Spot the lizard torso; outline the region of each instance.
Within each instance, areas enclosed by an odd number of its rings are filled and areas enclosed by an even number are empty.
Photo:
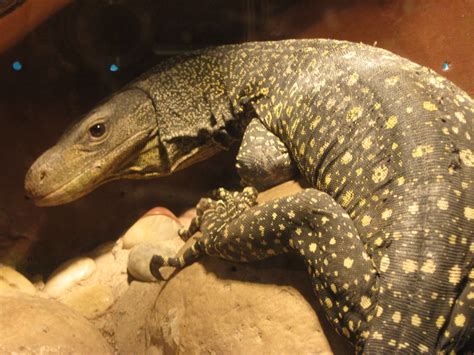
[[[302,175],[316,188],[330,194],[351,216],[380,277],[380,288],[376,312],[380,314],[371,322],[372,335],[389,345],[392,341],[399,349],[426,350],[420,344],[445,343],[459,335],[472,317],[472,305],[459,304],[469,299],[457,299],[467,282],[473,278],[474,191],[473,186],[474,157],[472,140],[474,113],[474,103],[470,97],[450,82],[430,70],[383,50],[364,45],[333,41],[287,41],[274,44],[252,44],[244,47],[242,56],[254,58],[248,62],[247,71],[253,74],[254,92],[261,95],[254,105],[257,116],[266,127],[284,142]],[[458,326],[447,330],[448,317],[453,317]],[[245,75],[239,77],[245,84],[249,79]]]

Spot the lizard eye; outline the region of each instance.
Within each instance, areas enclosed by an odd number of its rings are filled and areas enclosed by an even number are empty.
[[[97,138],[103,136],[106,130],[105,125],[102,123],[98,123],[93,125],[89,128],[89,131],[92,137]]]

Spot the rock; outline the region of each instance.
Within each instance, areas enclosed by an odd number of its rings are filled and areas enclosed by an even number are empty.
[[[94,272],[96,268],[96,264],[91,258],[85,257],[78,257],[68,261],[59,267],[51,276],[47,282],[44,289],[45,292],[52,297],[58,297],[66,292],[77,283],[90,277]]]
[[[31,296],[16,292],[8,295],[0,295],[0,353],[45,354],[59,353],[64,354],[113,354],[112,350],[97,330],[81,316],[64,305],[56,301]]]
[[[146,354],[146,344],[147,332],[145,326],[145,321],[149,315],[152,309],[163,283],[150,283],[133,281],[127,290],[107,312],[105,316],[93,322],[102,330],[102,332],[113,344],[118,354]]]
[[[175,256],[179,249],[173,248],[168,244],[162,245],[142,244],[134,247],[130,252],[128,263],[128,271],[136,280],[151,282],[156,281],[156,278],[150,273],[150,261],[154,254],[155,255],[166,256],[171,257]],[[159,270],[162,280],[167,280],[175,269],[171,267],[163,267]]]
[[[177,218],[168,210],[159,206],[149,211],[143,216],[122,236],[123,248],[129,249],[137,245],[145,243],[159,245],[170,243],[174,245],[176,240],[179,239],[178,235],[178,231],[181,227],[181,224]]]
[[[12,268],[7,266],[0,265],[0,294],[5,290],[11,291],[13,290],[20,291],[24,293],[32,295],[36,293],[36,289],[34,285],[25,277],[21,274]]]
[[[87,318],[92,319],[104,314],[114,302],[114,298],[111,287],[101,284],[96,284],[78,288],[73,290],[65,296],[59,299],[63,303]]]
[[[333,352],[341,354],[354,352],[346,340],[336,334],[322,316],[318,318],[315,312],[316,298],[311,289],[309,278],[305,270],[289,270],[286,266],[282,268],[267,267],[268,263],[248,264],[235,264],[212,258],[205,258],[202,262],[194,264],[182,270],[163,287],[146,323],[149,339],[147,346],[150,353],[163,353],[167,354],[180,353],[289,353],[302,354],[329,353]],[[330,346],[327,337],[332,340]]]

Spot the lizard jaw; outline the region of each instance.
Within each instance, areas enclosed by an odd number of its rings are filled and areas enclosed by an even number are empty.
[[[80,198],[94,190],[99,186],[107,182],[120,178],[120,176],[114,176],[114,168],[119,161],[113,159],[109,159],[112,154],[121,151],[118,155],[122,161],[126,160],[135,153],[135,144],[149,136],[148,132],[142,131],[124,141],[118,146],[114,152],[110,152],[94,163],[90,168],[84,167],[80,173],[71,177],[67,180],[63,182],[48,181],[48,174],[52,171],[60,169],[67,169],[67,163],[60,159],[56,161],[54,157],[57,153],[54,146],[50,151],[45,152],[31,167],[26,176],[25,183],[25,189],[28,197],[32,199],[37,206],[54,206],[68,203]]]

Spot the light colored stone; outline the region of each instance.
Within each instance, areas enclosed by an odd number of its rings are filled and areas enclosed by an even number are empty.
[[[202,262],[194,264],[182,270],[167,282],[161,291],[146,324],[149,337],[147,348],[148,352],[171,354],[176,353],[258,354],[304,354],[353,353],[353,349],[343,337],[337,335],[322,315],[318,318],[316,312],[316,297],[312,291],[306,270],[288,270],[285,264],[279,267],[269,267],[270,263],[262,264],[234,264],[213,258],[205,258]]]
[[[113,354],[112,350],[99,332],[86,319],[59,302],[31,296],[18,292],[0,296],[0,354]]]
[[[78,257],[80,258],[75,258],[68,261],[59,267],[51,276],[47,282],[44,289],[45,292],[52,297],[58,297],[68,291],[77,283],[90,277],[94,272],[96,268],[96,265],[93,259],[86,257]]]
[[[149,211],[132,226],[124,235],[121,239],[123,243],[123,248],[130,249],[135,246],[143,243],[154,244],[162,244],[175,239],[178,237],[178,230],[182,227],[179,221],[169,210],[162,208],[155,208]]]
[[[134,247],[130,252],[128,263],[128,272],[137,280],[151,282],[157,279],[150,273],[150,262],[153,255],[173,257],[177,254],[178,248],[174,248],[168,244],[159,245],[145,244],[141,244]],[[167,280],[175,269],[171,267],[162,267],[159,271],[161,276],[161,280]]]
[[[36,293],[36,289],[34,285],[25,277],[20,273],[8,266],[0,265],[0,295],[2,291],[9,290],[9,291],[14,290],[26,293],[32,295]]]
[[[65,296],[59,299],[63,303],[70,307],[84,316],[89,319],[95,318],[105,313],[105,312],[114,302],[114,297],[110,286],[99,284],[95,284],[79,288],[73,290]]]

